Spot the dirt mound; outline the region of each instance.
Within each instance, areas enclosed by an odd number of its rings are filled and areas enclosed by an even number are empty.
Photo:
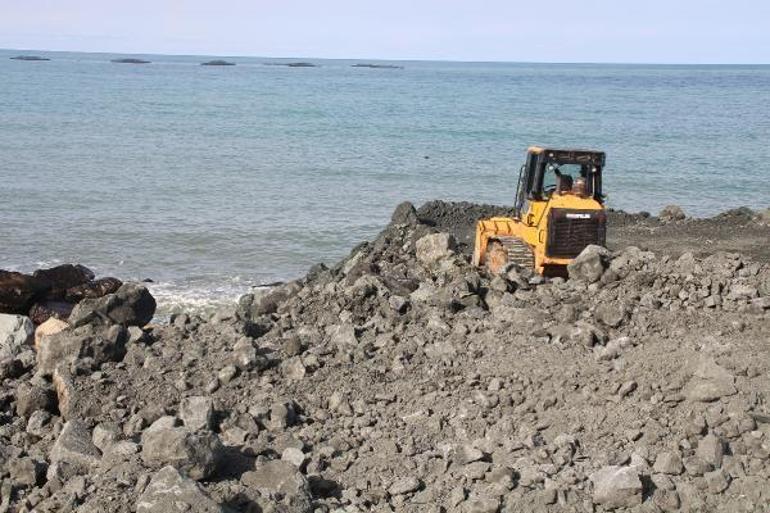
[[[100,361],[86,355],[55,367],[50,376],[38,372],[35,354],[22,351],[4,368],[0,441],[2,499],[12,511],[168,511],[387,512],[638,511],[765,511],[770,504],[770,362],[767,335],[770,325],[770,266],[734,253],[718,253],[702,258],[686,252],[676,258],[631,247],[611,251],[590,246],[570,269],[571,279],[545,279],[513,266],[498,277],[470,267],[465,236],[478,217],[506,212],[495,207],[432,202],[415,211],[409,204],[400,206],[392,222],[375,240],[362,244],[336,266],[316,265],[306,277],[259,294],[244,296],[235,311],[220,311],[210,320],[179,314],[169,325],[140,328],[90,324],[41,339],[43,345],[65,340],[69,347],[93,347]],[[664,226],[658,220],[641,217],[625,226]]]

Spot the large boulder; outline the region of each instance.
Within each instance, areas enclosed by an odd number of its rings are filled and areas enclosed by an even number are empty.
[[[45,294],[50,288],[50,283],[44,279],[16,272],[0,270],[0,313],[21,314],[26,314],[36,299]]]
[[[224,509],[203,492],[196,482],[181,475],[179,471],[172,466],[166,466],[158,471],[153,477],[135,504],[136,513],[225,513]]]
[[[579,280],[591,283],[597,282],[602,276],[605,270],[609,266],[610,253],[607,249],[597,245],[589,245],[571,262],[566,266],[571,279]]]
[[[157,425],[162,418],[142,433],[142,459],[148,466],[160,466],[171,465],[195,480],[201,480],[211,477],[215,472],[222,456],[223,447],[217,435],[208,431],[193,432],[186,427],[171,427],[164,425]]]
[[[99,464],[101,453],[93,443],[91,434],[87,426],[81,420],[70,420],[64,424],[63,428],[50,452],[49,457],[51,464],[62,464],[67,466],[75,473],[87,473]]]
[[[61,365],[70,366],[84,358],[89,358],[93,366],[97,366],[108,361],[120,361],[125,354],[125,346],[127,339],[127,331],[122,326],[115,326],[108,328],[95,327],[90,325],[70,330],[66,330],[40,338],[37,356],[38,371],[43,375],[52,375],[57,366]]]
[[[100,298],[84,299],[74,308],[68,322],[75,327],[87,324],[104,325],[119,324],[125,326],[143,326],[149,323],[154,315],[156,307],[156,301],[145,286],[134,283],[125,283],[116,292]]]
[[[606,466],[593,473],[590,477],[594,487],[593,500],[595,504],[603,506],[607,509],[628,508],[640,505],[642,501],[642,484],[636,467]]]
[[[692,377],[685,389],[685,396],[692,401],[705,402],[715,401],[725,396],[730,396],[737,393],[734,376],[728,371],[716,363],[713,359],[705,358],[699,362],[695,369]]]
[[[456,246],[456,242],[453,236],[448,233],[436,233],[423,236],[416,243],[416,256],[419,261],[426,265],[431,265],[451,256],[455,253]]]
[[[32,275],[33,277],[48,283],[50,288],[46,294],[46,299],[64,299],[67,289],[80,285],[94,279],[95,275],[91,270],[81,265],[69,264],[65,264],[47,269],[42,269],[35,271]]]
[[[303,513],[312,511],[310,487],[306,479],[293,464],[283,460],[273,460],[265,462],[258,462],[255,470],[243,473],[241,477],[241,483],[251,489],[255,489],[266,498],[281,498],[281,503],[288,511]]]
[[[14,357],[31,344],[34,334],[34,328],[33,324],[29,318],[23,316],[6,314],[0,314],[0,360]]]

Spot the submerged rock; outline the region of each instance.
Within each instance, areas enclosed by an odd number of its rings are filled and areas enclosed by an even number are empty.
[[[28,61],[38,62],[39,61],[49,61],[52,59],[45,57],[33,55],[18,55],[20,56],[16,56],[10,57],[11,60]]]
[[[210,60],[212,61],[207,61],[200,64],[203,66],[234,66],[237,65],[233,62],[231,62],[223,60]]]
[[[152,62],[150,61],[137,58],[119,58],[117,59],[112,59],[111,61],[112,63],[127,64],[148,64]]]

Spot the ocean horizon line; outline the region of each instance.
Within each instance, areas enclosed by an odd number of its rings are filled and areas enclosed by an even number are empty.
[[[446,63],[469,64],[531,65],[600,66],[640,66],[681,67],[770,67],[770,62],[742,62],[738,63],[724,62],[670,62],[636,61],[597,61],[499,60],[495,59],[483,60],[413,58],[363,57],[324,57],[288,55],[284,56],[252,55],[248,54],[186,53],[176,53],[101,51],[47,49],[39,48],[11,48],[1,47],[0,52],[39,52],[63,54],[72,54],[140,56],[194,58],[233,58],[283,60],[338,61],[365,61],[411,63]]]

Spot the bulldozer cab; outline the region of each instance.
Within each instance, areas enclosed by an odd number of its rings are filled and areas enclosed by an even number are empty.
[[[537,147],[529,147],[527,154],[527,160],[520,170],[514,209],[516,219],[521,219],[522,213],[527,211],[531,201],[547,201],[554,194],[573,194],[583,197],[590,197],[601,203],[603,202],[601,183],[602,171],[605,161],[605,156],[603,152],[587,150],[560,150]]]

